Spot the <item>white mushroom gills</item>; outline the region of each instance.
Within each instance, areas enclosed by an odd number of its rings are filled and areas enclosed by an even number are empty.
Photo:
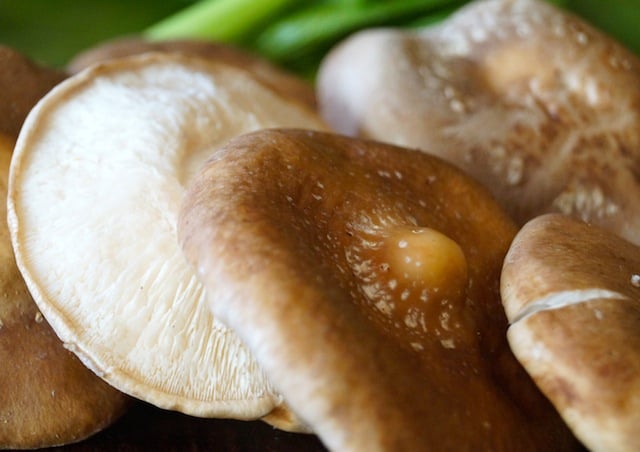
[[[212,316],[204,300],[204,290],[179,248],[176,235],[178,209],[186,187],[198,167],[212,152],[232,137],[258,129],[272,127],[325,128],[316,115],[266,89],[245,72],[202,60],[166,55],[149,55],[112,61],[80,73],[59,85],[32,111],[23,128],[11,170],[9,221],[18,264],[39,308],[66,346],[81,358],[86,365],[117,389],[153,404],[193,415],[250,418],[262,417],[282,402],[245,346],[235,334]]]

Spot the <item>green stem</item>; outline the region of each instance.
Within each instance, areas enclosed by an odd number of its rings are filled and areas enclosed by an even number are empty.
[[[289,6],[296,3],[295,0],[202,0],[161,21],[144,31],[144,36],[152,40],[187,39],[205,39],[217,41],[232,42],[238,42],[257,25],[263,23]]]
[[[257,51],[270,58],[279,61],[296,58],[303,53],[319,47],[331,45],[351,32],[361,28],[379,25],[398,25],[399,21],[413,18],[456,2],[452,0],[405,0],[400,2],[390,1],[360,6],[337,5],[329,3],[317,5],[291,15],[275,23],[266,29],[258,38],[256,44]]]
[[[405,26],[408,28],[422,28],[437,24],[445,20],[452,14],[457,11],[460,7],[466,3],[466,1],[461,1],[429,13],[414,20],[410,22]]]

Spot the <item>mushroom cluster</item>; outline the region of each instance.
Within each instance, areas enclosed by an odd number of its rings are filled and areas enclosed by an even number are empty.
[[[0,448],[35,448],[78,441],[114,422],[132,400],[196,417],[265,421],[282,430],[315,433],[327,448],[340,451],[453,450],[634,450],[640,446],[634,434],[640,402],[635,346],[640,277],[640,205],[640,61],[621,46],[569,14],[539,0],[484,0],[469,4],[440,25],[417,31],[369,30],[348,38],[328,54],[313,86],[252,55],[222,44],[190,41],[152,42],[129,38],[107,43],[77,56],[64,73],[40,68],[0,48],[0,88],[20,78],[21,90],[0,90],[0,189],[7,198],[7,230],[1,232],[0,387],[9,387],[18,374],[20,391],[0,391]]]
[[[584,444],[592,450],[637,450],[637,405],[640,392],[634,380],[639,364],[634,348],[639,276],[636,245],[640,244],[640,59],[581,20],[546,3],[529,0],[490,0],[471,3],[440,25],[417,31],[386,29],[364,31],[345,40],[325,58],[318,77],[318,102],[323,116],[336,131],[416,148],[450,161],[484,184],[523,229],[511,247],[502,276],[502,298],[510,322],[509,339],[512,350]],[[540,217],[544,213],[564,214]]]

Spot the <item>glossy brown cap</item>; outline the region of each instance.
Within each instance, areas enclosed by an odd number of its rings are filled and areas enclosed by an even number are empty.
[[[318,434],[330,449],[342,451],[464,449],[533,450],[574,445],[571,434],[507,349],[505,319],[498,292],[498,279],[503,258],[516,229],[512,222],[480,185],[447,163],[420,152],[332,134],[299,130],[263,130],[236,138],[214,153],[195,177],[183,199],[178,232],[183,250],[207,289],[207,299],[213,312],[239,334],[293,410]]]

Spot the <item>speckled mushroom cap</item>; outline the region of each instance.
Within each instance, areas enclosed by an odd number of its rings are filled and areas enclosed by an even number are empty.
[[[414,32],[389,29],[364,31],[349,38],[326,57],[318,74],[318,99],[323,116],[339,131],[418,148],[436,154],[456,164],[487,186],[519,224],[543,212],[561,212],[599,224],[634,242],[640,244],[640,183],[637,176],[640,166],[640,64],[636,56],[579,19],[541,0],[489,0],[472,2],[440,25]]]
[[[283,410],[283,402],[236,334],[214,317],[203,303],[204,290],[181,253],[176,236],[177,211],[187,183],[210,152],[236,135],[263,128],[280,126],[326,128],[316,113],[266,87],[245,71],[226,65],[183,55],[154,53],[110,60],[80,72],[58,85],[29,113],[16,145],[9,178],[8,223],[18,265],[40,310],[67,346],[90,368],[118,390],[157,406],[199,416],[253,419],[269,416],[269,420],[284,428],[305,429],[301,424],[293,425]]]
[[[104,382],[84,366],[74,354],[64,348],[62,341],[58,338],[36,306],[16,265],[6,223],[6,203],[2,202],[0,208],[0,330],[0,449],[18,449],[47,447],[77,442],[110,425],[128,406],[128,398]],[[9,169],[15,138],[27,113],[36,101],[63,78],[63,74],[37,65],[10,48],[0,47],[0,199],[6,199]]]
[[[502,276],[502,296],[510,324],[508,338],[514,353],[578,436],[591,451],[635,451],[640,449],[638,430],[640,417],[640,249],[605,230],[559,214],[548,214],[530,221],[517,235],[506,258]]]
[[[506,323],[498,292],[498,277],[504,255],[516,228],[484,189],[461,172],[440,160],[417,151],[325,133],[296,130],[263,130],[235,138],[213,154],[196,175],[183,199],[178,232],[183,249],[207,289],[207,299],[213,312],[238,333],[292,408],[321,438],[330,449],[338,451],[403,450],[572,450],[574,438],[514,359],[506,343]]]
[[[165,52],[202,57],[212,61],[222,62],[248,71],[262,82],[283,95],[301,102],[312,109],[316,108],[315,92],[311,84],[258,56],[226,43],[196,40],[149,41],[139,37],[132,36],[108,41],[83,51],[76,55],[67,66],[68,70],[72,73],[78,72],[94,64],[117,58],[151,52]]]

